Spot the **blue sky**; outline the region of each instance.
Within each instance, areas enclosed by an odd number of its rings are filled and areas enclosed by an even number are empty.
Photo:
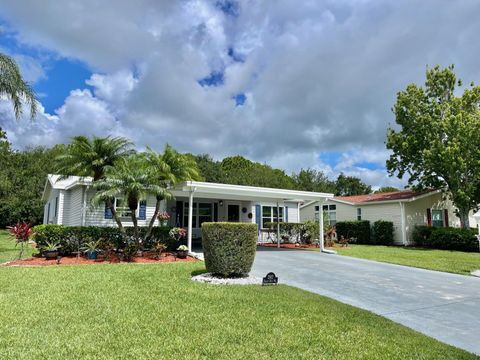
[[[0,100],[0,124],[16,148],[65,142],[79,134],[103,136],[114,135],[129,137],[140,149],[149,146],[159,151],[167,141],[180,151],[209,154],[218,159],[236,154],[292,172],[309,167],[321,170],[334,179],[340,172],[357,177],[374,186],[402,186],[407,182],[388,176],[384,164],[390,153],[385,149],[386,130],[396,122],[391,111],[397,93],[411,83],[423,84],[426,66],[454,64],[458,75],[466,82],[480,82],[478,35],[480,31],[480,2],[473,0],[454,2],[446,0],[318,1],[301,2],[292,0],[276,1],[197,0],[138,2],[125,0],[90,2],[43,0],[1,0],[0,49],[16,58],[25,76],[33,85],[44,108],[33,123],[26,118],[19,126],[8,102]]]

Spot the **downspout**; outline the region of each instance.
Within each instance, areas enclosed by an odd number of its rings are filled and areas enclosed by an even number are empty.
[[[87,198],[87,193],[89,188],[88,184],[84,189],[83,194],[83,207],[82,212],[81,225],[82,227],[86,226],[86,216]]]
[[[332,254],[336,254],[336,252],[332,250],[326,249],[325,250],[324,243],[324,234],[323,215],[323,202],[319,202],[319,238],[320,252],[323,253]]]
[[[405,213],[405,205],[403,202],[399,202],[401,213],[401,224],[402,242],[405,247],[407,244],[406,224]]]

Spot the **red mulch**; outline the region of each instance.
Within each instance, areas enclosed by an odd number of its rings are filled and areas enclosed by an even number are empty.
[[[319,248],[319,246],[315,244],[294,244],[288,243],[286,244],[280,244],[280,248],[295,249],[315,248]],[[257,246],[268,247],[272,247],[276,248],[277,246],[277,244],[269,243],[265,244],[260,244]]]
[[[90,260],[85,257],[69,256],[62,256],[58,262],[56,259],[48,260],[42,257],[33,257],[21,260],[17,260],[4,264],[7,266],[38,266],[61,265],[89,265],[113,263],[129,263],[122,261],[117,257],[113,257],[111,260],[107,261],[102,258],[95,260]],[[198,261],[195,258],[188,256],[184,259],[176,257],[171,253],[162,253],[160,259],[158,260],[153,256],[149,254],[146,254],[142,257],[135,257],[130,263],[158,263],[181,262],[189,262]]]

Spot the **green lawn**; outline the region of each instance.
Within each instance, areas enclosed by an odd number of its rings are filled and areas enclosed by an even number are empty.
[[[351,245],[347,248],[335,248],[338,254],[348,256],[397,264],[440,271],[462,274],[469,274],[473,270],[480,269],[480,253],[471,253],[455,251],[435,250],[415,248],[393,247],[370,245]]]
[[[20,245],[16,246],[15,239],[11,236],[9,234],[6,230],[0,230],[0,263],[2,263],[14,260],[18,258],[20,247]],[[28,247],[25,252],[23,257],[30,257],[35,250],[29,246]]]
[[[0,267],[0,359],[7,359],[208,359],[475,359],[473,355],[439,342],[379,316],[327,298],[284,285],[271,287],[251,286],[219,286],[195,283],[190,280],[191,273],[204,270],[203,262],[145,265],[131,264],[35,267]]]

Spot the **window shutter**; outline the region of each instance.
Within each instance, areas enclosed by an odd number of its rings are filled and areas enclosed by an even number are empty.
[[[449,220],[448,209],[444,209],[444,225],[445,227],[449,227]]]
[[[213,220],[214,222],[218,222],[218,203],[214,203],[213,206]]]
[[[288,206],[285,206],[285,213],[284,220],[287,224],[288,222]]]
[[[108,206],[107,208],[107,204],[105,201],[105,205],[104,218],[107,219],[112,219],[113,217],[113,215],[111,210]]]
[[[255,221],[258,227],[258,232],[260,231],[261,225],[261,206],[257,204],[256,206],[255,204]]]
[[[427,224],[428,226],[432,226],[432,216],[431,209],[429,208],[427,208]]]
[[[47,217],[47,222],[46,222],[48,225],[50,218],[50,201],[48,204]]]
[[[139,204],[139,220],[146,220],[146,200],[141,200]]]

